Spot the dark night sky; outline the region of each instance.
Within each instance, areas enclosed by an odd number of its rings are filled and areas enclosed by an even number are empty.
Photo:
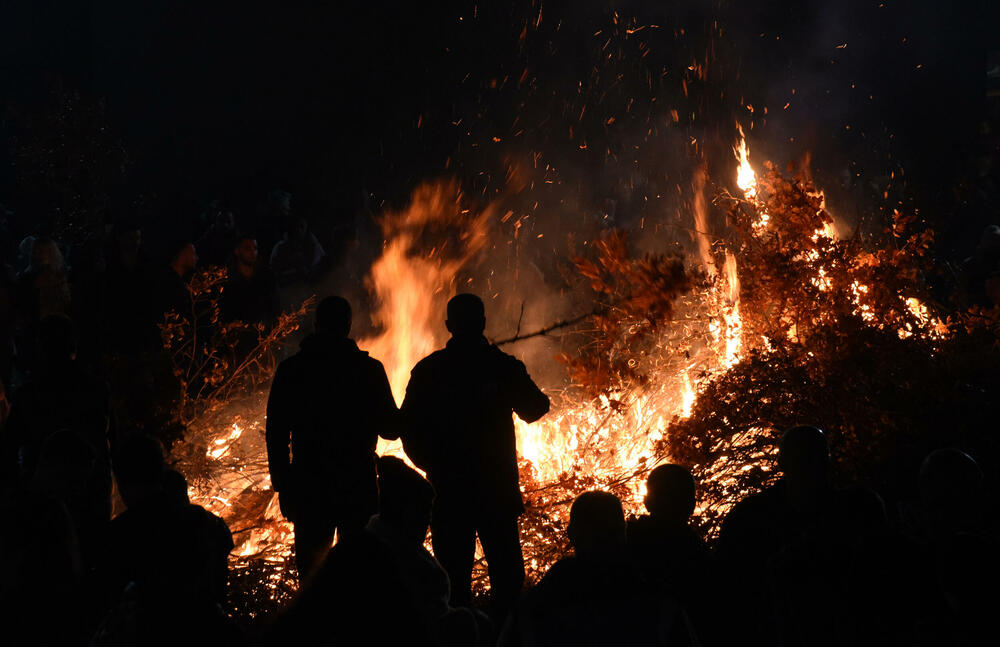
[[[685,66],[690,53],[704,49],[712,17],[719,16],[718,62],[734,112],[739,99],[771,107],[772,116],[761,138],[770,157],[812,150],[837,173],[845,158],[894,155],[926,197],[948,192],[956,176],[968,175],[983,144],[978,134],[985,107],[985,59],[990,43],[988,2],[868,1],[790,2],[544,2],[537,37],[517,43],[524,22],[537,19],[538,0],[490,8],[469,1],[332,3],[239,1],[6,0],[0,16],[0,75],[7,133],[18,128],[10,106],[23,113],[43,101],[52,78],[106,101],[109,125],[121,137],[133,161],[132,191],[154,191],[178,209],[191,209],[216,196],[259,198],[268,188],[287,187],[306,210],[345,216],[358,207],[363,189],[395,200],[421,178],[443,174],[446,159],[473,174],[479,158],[470,151],[455,117],[507,135],[520,111],[517,92],[490,91],[490,81],[530,68],[539,86],[565,93],[588,74],[596,31],[609,24],[610,9],[662,27],[650,37],[650,66]],[[669,33],[680,26],[687,32],[680,42]],[[794,88],[793,107],[780,113]],[[0,186],[12,190],[9,176]]]

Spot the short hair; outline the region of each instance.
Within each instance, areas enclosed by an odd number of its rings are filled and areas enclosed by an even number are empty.
[[[790,428],[783,433],[779,446],[779,466],[782,471],[811,471],[828,468],[830,458],[829,446],[824,432],[816,427],[803,425]]]
[[[351,330],[352,310],[348,301],[341,296],[330,296],[323,299],[317,307],[315,324],[318,331],[335,333],[346,337]]]
[[[453,332],[482,332],[485,326],[485,308],[482,300],[476,295],[469,293],[460,293],[450,299],[447,305],[447,317],[449,324],[449,329]]]
[[[378,459],[379,482],[379,501],[380,513],[390,518],[398,518],[405,515],[410,511],[430,509],[435,497],[435,491],[432,485],[415,470],[406,465],[404,461],[394,456],[383,456]]]
[[[173,468],[164,470],[162,483],[164,492],[174,504],[189,504],[188,483],[184,475]]]
[[[923,498],[931,504],[952,505],[977,497],[983,487],[984,477],[983,471],[975,460],[966,453],[954,448],[946,448],[933,451],[922,462],[919,472],[919,487]]]
[[[618,497],[608,492],[593,490],[579,495],[571,506],[568,533],[575,548],[614,545],[624,538],[625,526],[624,510]]]
[[[149,435],[141,433],[137,433],[124,441],[114,461],[114,470],[116,478],[121,485],[129,487],[137,487],[143,489],[154,489],[163,482],[163,477],[166,466],[163,446],[157,439]]]
[[[77,334],[75,325],[69,317],[61,314],[53,314],[45,317],[39,322],[37,335],[39,348],[45,357],[51,360],[63,360],[70,359],[77,350]]]
[[[659,513],[685,520],[693,513],[696,501],[696,484],[693,476],[685,467],[675,464],[663,464],[652,470],[647,479],[647,509],[653,514]]]

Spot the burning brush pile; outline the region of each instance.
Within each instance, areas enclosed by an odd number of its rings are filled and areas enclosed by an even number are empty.
[[[668,460],[690,466],[700,485],[697,519],[711,536],[731,504],[773,479],[773,448],[779,431],[802,421],[822,426],[829,434],[841,477],[874,482],[892,471],[894,452],[929,435],[952,432],[946,424],[956,407],[974,407],[990,398],[968,376],[987,375],[998,332],[997,312],[945,311],[927,293],[932,232],[919,229],[917,220],[897,212],[883,233],[838,236],[821,192],[804,172],[789,177],[768,164],[757,178],[741,136],[736,151],[738,170],[734,190],[717,189],[713,209],[726,215],[724,231],[708,232],[707,200],[694,200],[696,229],[691,253],[633,255],[626,232],[609,230],[587,244],[588,252],[575,259],[577,289],[592,306],[575,317],[500,341],[515,355],[521,342],[540,335],[559,338],[565,383],[549,390],[554,410],[537,424],[517,424],[522,486],[528,510],[522,519],[522,539],[530,582],[567,551],[564,532],[570,502],[581,492],[598,487],[618,494],[631,512],[641,512],[645,475],[657,464]],[[181,410],[187,436],[174,450],[174,459],[191,481],[191,499],[225,518],[237,537],[233,563],[234,612],[245,617],[264,612],[292,593],[291,527],[282,519],[268,478],[263,437],[264,405],[275,354],[302,319],[309,303],[270,330],[223,326],[207,344],[195,339],[199,327],[178,319],[164,327],[164,338],[187,394]],[[441,320],[446,300],[457,291],[477,287],[472,270],[496,236],[499,208],[473,209],[456,183],[421,186],[407,209],[382,215],[384,249],[368,275],[380,335],[358,343],[385,364],[397,401],[401,401],[410,367],[444,342]],[[192,286],[202,317],[217,317],[218,278],[207,277]],[[400,447],[382,444],[379,452],[401,452]]]

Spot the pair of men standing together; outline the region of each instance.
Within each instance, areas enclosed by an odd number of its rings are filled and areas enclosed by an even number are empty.
[[[451,580],[451,606],[467,606],[471,600],[471,578],[477,533],[486,558],[494,606],[503,614],[515,601],[524,580],[524,566],[517,521],[524,508],[519,485],[512,411],[529,423],[548,413],[549,400],[529,377],[523,363],[499,350],[484,338],[485,318],[483,302],[472,294],[459,294],[448,302],[446,325],[452,336],[445,348],[423,359],[413,368],[402,407],[398,411],[382,364],[359,349],[350,337],[351,306],[341,297],[328,297],[317,306],[316,331],[302,342],[300,353],[279,364],[269,396],[266,433],[271,478],[285,514],[295,525],[297,565],[303,579],[322,561],[336,531],[342,536],[361,531],[378,506],[375,454],[377,438],[402,439],[407,456],[426,473],[437,494],[431,524],[433,552]]]

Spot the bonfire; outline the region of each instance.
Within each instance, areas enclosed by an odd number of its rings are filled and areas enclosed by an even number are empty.
[[[516,424],[522,488],[527,508],[520,527],[530,583],[568,551],[564,534],[569,505],[580,492],[599,488],[617,493],[629,513],[642,513],[645,474],[662,461],[680,462],[692,469],[701,485],[696,518],[710,537],[733,502],[773,480],[773,442],[782,428],[806,420],[826,428],[845,477],[878,465],[921,411],[899,418],[897,400],[937,387],[933,379],[923,388],[905,371],[929,371],[971,332],[995,326],[995,318],[974,313],[946,318],[928,295],[923,276],[932,235],[898,212],[882,238],[839,237],[823,196],[805,172],[788,178],[768,163],[757,176],[742,131],[737,132],[730,191],[715,184],[715,194],[692,201],[695,233],[691,254],[632,254],[627,232],[607,230],[572,261],[591,307],[573,318],[498,341],[516,355],[521,342],[543,335],[573,339],[557,359],[565,366],[565,381],[550,390],[554,410],[536,424]],[[174,449],[175,463],[190,477],[191,499],[225,518],[233,530],[234,612],[250,616],[272,608],[295,592],[291,525],[282,518],[267,472],[263,437],[266,394],[277,351],[307,314],[308,302],[270,329],[223,325],[208,347],[230,347],[237,334],[256,333],[256,348],[240,358],[206,350],[190,337],[200,328],[178,317],[162,328],[188,396],[181,411],[188,434]],[[401,402],[411,366],[445,341],[440,319],[447,299],[461,289],[503,219],[496,204],[477,207],[454,181],[421,185],[407,208],[380,216],[385,244],[367,279],[377,307],[372,317],[381,333],[358,343],[385,364],[397,403]],[[216,273],[192,283],[194,311],[218,324],[214,305],[221,279]],[[708,231],[709,202],[728,216],[725,231]],[[695,191],[709,192],[708,171],[696,176]],[[405,456],[398,444],[381,442],[377,451]],[[481,567],[475,584],[480,594],[489,588]]]

